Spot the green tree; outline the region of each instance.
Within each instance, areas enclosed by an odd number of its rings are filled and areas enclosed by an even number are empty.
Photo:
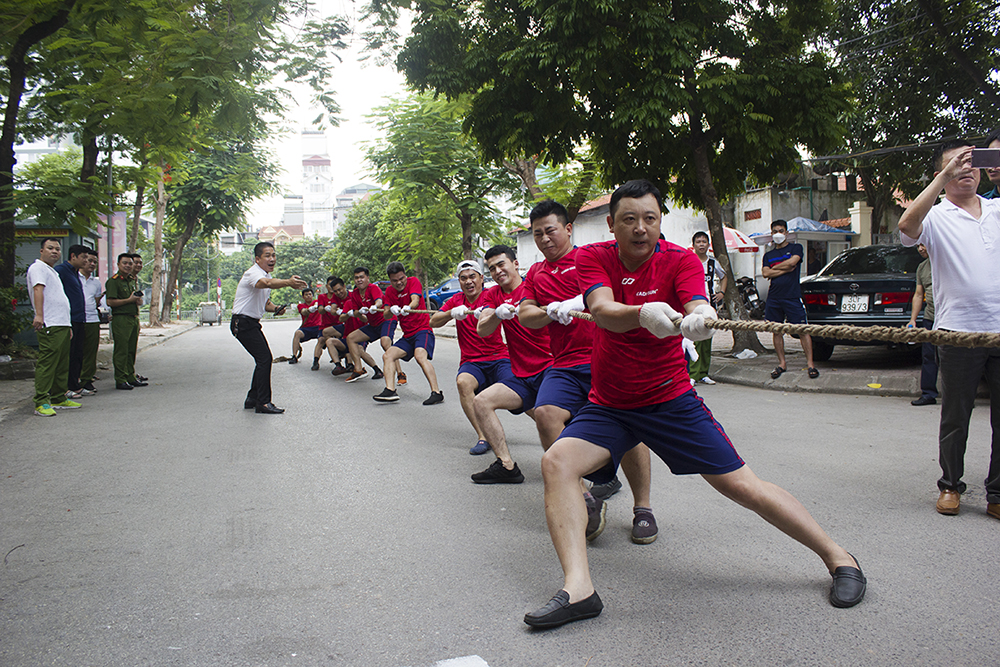
[[[345,280],[349,289],[353,288],[352,282],[354,269],[359,266],[366,266],[376,279],[384,268],[394,257],[393,246],[395,242],[386,226],[382,224],[384,210],[388,203],[388,197],[385,192],[374,194],[365,200],[359,202],[349,209],[342,224],[338,228],[331,248],[324,253],[322,260],[325,266],[330,267],[330,273]]]
[[[34,217],[40,224],[57,226],[70,225],[78,234],[94,228],[97,218],[110,212],[108,198],[102,193],[97,196],[92,188],[85,187],[79,176],[79,167],[82,156],[81,150],[74,150],[46,155],[19,171],[16,183],[15,200],[20,218]],[[92,180],[100,180],[92,176]]]
[[[288,278],[297,275],[308,283],[315,291],[320,286],[325,284],[326,279],[330,274],[330,268],[323,258],[333,245],[333,240],[323,237],[316,236],[282,244],[276,247],[277,263],[273,275],[277,278]],[[297,303],[300,299],[300,292],[292,288],[281,288],[272,292],[271,299],[275,304],[288,303]]]

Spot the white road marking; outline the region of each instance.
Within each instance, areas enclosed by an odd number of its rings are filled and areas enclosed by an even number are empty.
[[[467,656],[448,659],[436,662],[431,667],[489,667],[487,662],[477,655]]]

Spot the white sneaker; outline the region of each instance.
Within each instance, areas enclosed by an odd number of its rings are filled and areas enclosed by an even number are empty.
[[[702,378],[698,381],[700,382],[707,385],[713,385],[717,384],[716,381],[715,381],[708,376],[706,376]]]

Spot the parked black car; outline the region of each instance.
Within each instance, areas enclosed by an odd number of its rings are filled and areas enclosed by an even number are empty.
[[[818,273],[801,281],[802,296],[810,324],[870,326],[906,326],[909,320],[915,283],[915,272],[922,259],[915,248],[893,244],[851,248],[840,254]],[[829,360],[835,345],[882,345],[877,341],[867,342],[813,337],[814,359],[821,361]]]

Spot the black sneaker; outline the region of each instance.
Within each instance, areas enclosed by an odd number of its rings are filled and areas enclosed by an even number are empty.
[[[294,356],[293,357],[289,359],[288,364],[293,365],[291,364],[296,364],[299,362],[298,357]]]
[[[616,475],[611,481],[604,484],[596,484],[591,487],[591,494],[596,498],[602,500],[606,500],[618,492],[623,486]]]
[[[371,379],[374,380],[380,380],[384,378],[384,375],[382,371],[376,368],[372,370],[374,371],[374,373]]]
[[[391,402],[398,401],[399,397],[396,391],[385,388],[381,393],[374,396],[373,397],[374,400],[380,402]]]
[[[311,371],[316,371],[320,370],[320,359],[318,358],[314,358],[314,361],[311,367]]]
[[[588,520],[586,531],[586,537],[587,541],[594,541],[603,531],[606,524],[606,518],[607,504],[602,500],[595,498],[593,504],[587,502]]]
[[[485,470],[481,472],[473,474],[471,478],[476,484],[519,484],[524,481],[524,477],[515,462],[513,470],[507,470],[504,466],[501,460],[497,458],[494,463]]]
[[[338,363],[331,371],[331,375],[338,376],[343,375],[351,372],[349,369]]]
[[[431,392],[430,396],[425,400],[422,404],[426,406],[441,403],[444,401],[443,392]]]

